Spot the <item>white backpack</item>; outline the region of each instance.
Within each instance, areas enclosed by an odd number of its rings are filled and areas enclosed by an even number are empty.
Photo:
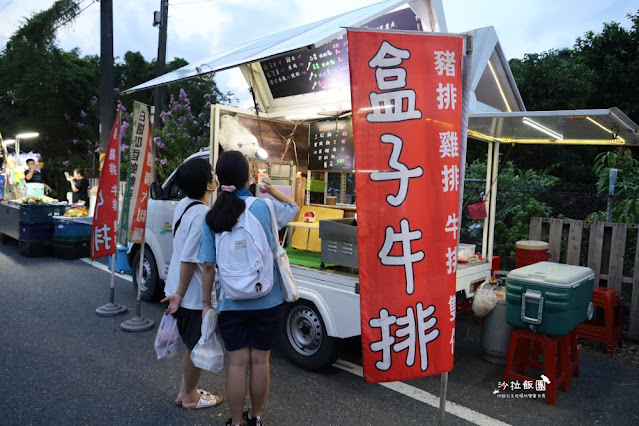
[[[246,207],[231,230],[215,234],[216,250],[216,263],[217,275],[221,289],[221,298],[232,300],[239,300],[254,299],[265,296],[271,291],[273,284],[273,255],[271,251],[264,231],[259,221],[248,209],[257,198],[249,197],[245,199]]]

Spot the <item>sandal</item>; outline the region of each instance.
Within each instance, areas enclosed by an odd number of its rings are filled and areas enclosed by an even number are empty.
[[[221,396],[217,396],[207,391],[198,389],[199,393],[200,393],[200,397],[198,401],[194,407],[185,407],[182,405],[183,408],[188,409],[193,409],[208,408],[213,407],[218,405],[222,402],[223,398]]]

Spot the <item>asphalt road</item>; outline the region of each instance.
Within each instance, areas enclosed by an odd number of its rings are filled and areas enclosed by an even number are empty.
[[[225,405],[205,410],[187,411],[172,404],[180,382],[181,356],[157,361],[153,347],[156,329],[140,333],[121,332],[120,323],[133,315],[131,311],[122,316],[106,318],[95,315],[95,309],[108,301],[110,275],[83,262],[41,258],[31,259],[19,256],[16,242],[0,243],[0,422],[5,425],[89,425],[152,424],[189,425],[202,424],[223,425],[229,415]],[[608,424],[612,425],[639,424],[639,369],[616,357],[608,358],[602,348],[582,348],[580,352],[581,376],[573,379],[570,392],[557,392],[557,406],[551,408],[538,399],[504,399],[492,394],[503,374],[503,368],[480,360],[478,329],[473,324],[467,337],[468,321],[459,320],[455,367],[448,378],[448,406],[455,414],[447,414],[447,425],[506,423],[520,425],[559,424],[566,425]],[[337,366],[318,373],[307,372],[290,364],[278,351],[274,352],[271,365],[272,382],[270,396],[264,412],[264,422],[270,426],[307,425],[425,425],[438,423],[438,409],[424,402],[430,394],[439,396],[439,377],[429,377],[387,387],[377,384],[368,384],[350,371],[360,362],[356,339],[349,342],[349,349]],[[129,282],[116,278],[116,301],[134,310],[136,294]],[[224,376],[204,372],[200,387],[215,392],[223,392]],[[142,303],[142,316],[159,323],[164,307],[158,304]]]

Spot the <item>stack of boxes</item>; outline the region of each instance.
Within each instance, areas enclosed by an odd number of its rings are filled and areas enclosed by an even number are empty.
[[[73,218],[69,217],[55,217],[53,231],[53,256],[60,259],[76,259],[90,256],[90,245],[92,226],[92,217]]]
[[[33,204],[26,204],[19,207],[19,251],[22,256],[31,257],[39,257],[51,255],[51,243],[54,231],[53,228],[53,218],[64,214],[65,209],[65,205]]]

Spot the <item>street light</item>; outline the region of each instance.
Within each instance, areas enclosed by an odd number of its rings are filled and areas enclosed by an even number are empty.
[[[24,133],[18,134],[15,137],[15,143],[16,161],[16,165],[20,165],[20,140],[22,139],[26,139],[35,138],[39,136],[39,133],[35,132],[28,132]]]

